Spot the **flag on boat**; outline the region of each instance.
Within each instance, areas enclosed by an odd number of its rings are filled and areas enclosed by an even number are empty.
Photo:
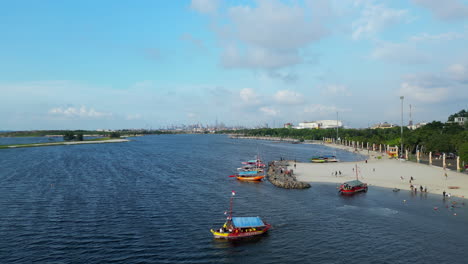
[[[232,195],[234,196],[236,194],[235,191],[232,191]]]

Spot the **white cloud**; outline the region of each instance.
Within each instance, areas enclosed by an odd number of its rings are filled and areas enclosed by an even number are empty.
[[[302,94],[293,91],[287,90],[279,90],[274,96],[275,101],[279,103],[279,104],[294,105],[300,104],[304,103],[304,98]]]
[[[85,118],[93,118],[98,119],[111,117],[113,113],[100,112],[96,111],[93,107],[88,109],[85,105],[80,107],[59,107],[50,109],[48,113],[54,116],[55,116],[72,119]]]
[[[333,84],[329,84],[327,85],[321,86],[320,88],[322,91],[322,95],[339,96],[349,96],[353,95],[351,93],[345,85]]]
[[[185,33],[181,35],[180,39],[189,43],[198,49],[201,50],[205,49],[205,46],[202,40],[195,38],[192,34],[188,33]]]
[[[300,63],[302,60],[297,50],[274,50],[257,47],[249,47],[242,50],[238,47],[233,45],[229,45],[224,50],[221,57],[223,66],[227,68],[260,68],[273,69],[280,68]]]
[[[465,34],[454,32],[446,32],[448,33],[434,34],[435,35],[424,33],[414,36],[409,39],[412,41],[448,41],[460,39],[465,38]]]
[[[431,88],[422,86],[417,84],[406,82],[402,82],[399,94],[403,95],[407,98],[417,101],[425,103],[431,103],[443,101],[449,96],[449,89],[445,87],[435,87]]]
[[[318,21],[320,10],[311,10],[309,5],[301,6],[294,1],[288,4],[278,1],[257,0],[256,6],[240,5],[229,8],[224,18],[218,27],[217,32],[221,40],[222,50],[221,62],[224,67],[233,68],[276,69],[298,64],[304,62],[304,54],[301,54],[301,50],[313,42],[318,40],[328,33],[324,26]]]
[[[240,90],[239,94],[241,101],[245,104],[251,105],[255,105],[260,103],[258,96],[254,90],[250,88],[245,88],[241,90]]]
[[[217,12],[220,2],[219,0],[192,0],[191,3],[190,8],[198,12],[208,14],[213,14]]]
[[[468,67],[465,65],[457,63],[450,66],[449,66],[447,70],[452,78],[459,81],[464,82],[468,82]]]
[[[339,108],[335,106],[328,106],[320,104],[315,104],[307,106],[304,109],[304,113],[313,113],[322,115],[327,114],[339,112],[348,112],[352,110],[348,109],[345,109]]]
[[[142,118],[141,114],[127,114],[125,118],[127,120],[140,120]]]
[[[270,116],[274,116],[278,115],[279,111],[280,110],[276,110],[270,107],[261,107],[259,110],[263,113]]]
[[[429,9],[433,13],[436,18],[443,20],[452,20],[463,19],[468,17],[468,5],[459,0],[412,0],[412,2],[423,7]]]
[[[371,58],[384,60],[389,62],[405,64],[420,64],[427,63],[429,60],[428,56],[421,52],[417,45],[410,43],[399,43],[383,42],[379,42],[371,54]]]
[[[390,27],[394,24],[399,23],[403,21],[408,21],[408,10],[402,10],[389,8],[382,5],[374,4],[371,2],[364,2],[360,1],[355,5],[361,5],[363,2],[364,8],[359,19],[352,23],[353,32],[351,37],[356,40],[363,37],[367,37],[372,36],[386,28]]]

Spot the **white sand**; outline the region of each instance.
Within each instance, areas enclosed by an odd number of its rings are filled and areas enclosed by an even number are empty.
[[[382,154],[370,151],[370,155],[367,164],[365,161],[353,162],[321,163],[297,163],[296,168],[290,166],[294,171],[299,181],[314,182],[342,183],[351,180],[356,179],[356,174],[353,170],[357,164],[360,180],[369,184],[369,186],[377,186],[389,188],[397,188],[403,190],[410,190],[410,185],[409,181],[412,175],[413,179],[412,184],[418,187],[419,194],[419,186],[427,187],[428,192],[442,195],[444,190],[453,196],[462,197],[468,197],[468,174],[458,172],[444,169],[440,167],[433,166],[407,161],[401,161],[384,157],[381,160],[374,158]],[[332,147],[348,150],[352,148],[337,145],[326,145]],[[335,176],[334,171],[341,171],[342,175]],[[359,153],[367,155],[367,149]],[[450,186],[455,186],[460,189],[449,189]],[[447,178],[444,176],[447,172]],[[401,176],[404,178],[402,181]]]

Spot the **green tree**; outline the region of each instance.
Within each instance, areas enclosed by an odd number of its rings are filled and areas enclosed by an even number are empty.
[[[110,137],[111,138],[120,138],[120,136],[121,136],[119,132],[111,132]]]
[[[63,139],[66,141],[70,141],[75,139],[75,135],[74,132],[70,131],[66,131],[64,134]]]
[[[83,133],[77,133],[75,139],[78,141],[83,141],[84,140]]]
[[[458,153],[460,157],[461,162],[464,161],[466,165],[467,163],[468,165],[468,142],[464,142],[459,148],[459,152]]]

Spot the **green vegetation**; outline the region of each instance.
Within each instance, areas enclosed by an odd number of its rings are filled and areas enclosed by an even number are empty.
[[[462,154],[468,152],[467,148],[468,140],[468,130],[466,126],[461,126],[454,123],[443,123],[438,121],[434,121],[413,131],[405,127],[403,128],[403,141],[405,148],[409,149],[411,153],[415,153],[418,148],[423,152],[436,152],[455,153],[460,155],[460,159],[468,163],[468,154]],[[312,140],[322,140],[324,137],[329,138],[336,138],[336,129],[318,129],[314,130],[308,129],[301,129],[279,128],[276,129],[266,128],[260,129],[249,129],[233,131],[219,131],[223,133],[239,134],[247,136],[253,136],[289,138]],[[339,129],[339,136],[342,140],[346,140],[364,142],[369,142],[369,144],[398,145],[399,147],[401,136],[400,127],[395,127],[384,129]],[[463,110],[454,115],[467,114]]]
[[[75,133],[71,131],[66,131],[63,136],[63,140],[66,141],[70,141],[75,139]]]
[[[448,119],[448,121],[454,121],[454,118],[457,117],[468,117],[468,111],[467,111],[463,109],[464,110],[459,111],[459,112],[449,116]]]
[[[21,144],[1,145],[0,144],[0,149],[17,148],[35,147],[54,146],[65,145],[70,144],[67,142],[55,142],[51,143],[37,143]],[[94,141],[107,141],[116,138],[105,137],[103,138],[98,138],[86,140],[82,140],[83,142]]]
[[[121,137],[120,133],[116,132],[111,132],[110,134],[110,138],[120,138]]]
[[[26,131],[20,131],[6,132],[0,133],[0,137],[32,137],[55,136],[63,136],[68,132],[74,136],[80,134],[88,136],[103,136],[108,137],[111,133],[116,132],[123,136],[149,135],[170,134],[174,134],[174,132],[169,131],[151,130],[147,130],[143,129],[139,130],[129,130],[123,129],[125,130],[109,131],[82,130],[48,130]]]

